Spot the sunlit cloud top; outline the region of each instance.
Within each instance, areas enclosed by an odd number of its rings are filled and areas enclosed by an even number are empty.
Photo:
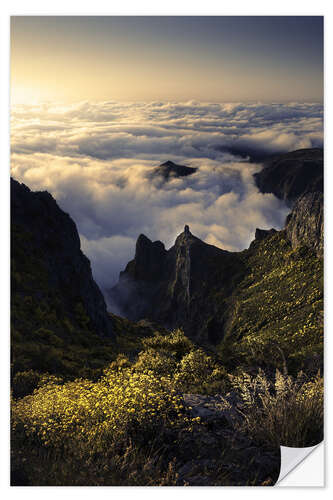
[[[217,102],[241,100],[280,101],[300,100],[321,101],[323,82],[323,17],[91,17],[31,17],[12,17],[11,28],[11,97],[13,103],[28,103],[59,100],[67,102],[83,100],[129,100],[138,101],[167,100],[186,101],[192,99]]]
[[[61,208],[68,212],[77,224],[83,250],[91,260],[94,275],[101,288],[108,288],[116,282],[120,271],[134,255],[136,239],[141,232],[154,240],[161,239],[169,248],[186,223],[190,225],[192,233],[209,243],[227,250],[241,250],[247,247],[253,239],[256,228],[281,228],[290,209],[272,194],[260,194],[254,183],[253,174],[262,167],[248,161],[247,152],[258,156],[289,151],[300,148],[323,147],[323,108],[321,104],[308,103],[264,104],[183,102],[179,103],[160,102],[130,104],[108,101],[93,104],[86,101],[81,103],[68,105],[53,104],[14,106],[12,110],[11,168],[13,177],[35,190],[47,190],[55,197]],[[158,165],[167,160],[197,168],[192,176],[171,179],[166,183],[160,176],[152,178],[152,172]]]

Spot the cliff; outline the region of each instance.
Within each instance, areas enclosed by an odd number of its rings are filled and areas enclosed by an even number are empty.
[[[266,193],[273,193],[279,198],[284,200],[291,205],[302,195],[311,192],[323,192],[323,150],[318,148],[311,149],[302,149],[284,154],[276,155],[264,161],[262,170],[254,175],[256,183],[261,192]]]
[[[45,365],[44,369],[66,371],[65,352],[65,345],[75,342],[90,342],[95,337],[113,339],[112,321],[107,312],[103,296],[92,277],[90,262],[80,249],[80,240],[75,224],[68,214],[62,211],[48,192],[33,192],[23,184],[11,179],[11,250],[12,360],[15,370],[29,368],[33,366],[40,367],[41,362]],[[46,349],[58,349],[60,358],[58,366],[56,360],[57,356],[53,351],[54,359],[48,364],[48,356],[41,347],[43,344]],[[26,349],[31,350],[31,354],[27,354]]]

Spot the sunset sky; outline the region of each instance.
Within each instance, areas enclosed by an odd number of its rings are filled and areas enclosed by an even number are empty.
[[[24,17],[11,18],[11,91],[12,103],[32,103],[45,100],[68,102],[83,100],[116,100],[135,101],[170,100],[181,101],[194,99],[202,101],[286,101],[293,100],[322,101],[323,83],[323,17],[48,17]]]

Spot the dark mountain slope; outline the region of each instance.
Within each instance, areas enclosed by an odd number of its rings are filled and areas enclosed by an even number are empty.
[[[53,371],[66,371],[66,364],[70,365],[70,361],[65,359],[66,345],[73,343],[98,345],[100,338],[112,339],[113,335],[112,321],[107,313],[104,299],[92,276],[90,262],[80,250],[80,241],[76,227],[69,215],[63,212],[48,192],[32,192],[24,185],[11,179],[11,254],[12,350],[14,371],[33,367]],[[71,357],[68,350],[67,355]]]
[[[323,150],[318,148],[311,149],[302,149],[284,154],[276,155],[264,161],[264,168],[259,172],[254,175],[256,183],[262,193],[274,193],[278,198],[283,199],[292,204],[297,198],[306,193],[313,192],[323,192]]]
[[[322,367],[323,331],[323,263],[309,247],[299,246],[293,249],[285,231],[267,232],[267,237],[251,243],[250,248],[241,252],[247,268],[246,275],[233,291],[230,301],[228,320],[224,330],[224,338],[219,347],[223,358],[229,366],[277,366],[284,371],[286,365],[289,371],[295,373],[302,369],[312,374]]]
[[[214,319],[216,311],[214,302],[210,302],[210,294],[203,296],[203,290],[208,290],[213,293],[218,291],[221,297],[228,297],[236,282],[240,280],[244,271],[244,264],[235,253],[228,252],[207,244],[190,233],[189,229],[186,225],[184,232],[178,236],[174,246],[166,252],[161,242],[152,242],[142,235],[138,238],[135,257],[120,275],[119,283],[109,291],[110,297],[124,313],[128,317],[135,321],[145,317],[150,318],[170,328],[181,326],[189,336],[195,338],[206,337],[208,328],[210,339],[214,340],[216,331],[220,329],[224,318]]]

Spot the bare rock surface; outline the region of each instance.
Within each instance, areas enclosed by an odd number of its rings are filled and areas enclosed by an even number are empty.
[[[291,213],[287,218],[286,225],[286,233],[294,249],[299,246],[305,246],[314,250],[319,258],[323,256],[323,235],[324,231],[323,222],[324,211],[323,202],[323,194],[320,192],[314,192],[312,193],[308,193],[299,198],[296,202]]]

